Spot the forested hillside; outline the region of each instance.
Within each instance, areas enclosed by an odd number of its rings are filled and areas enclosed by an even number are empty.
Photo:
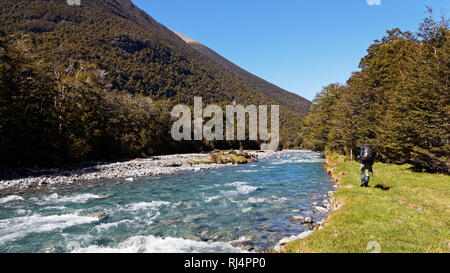
[[[397,29],[388,31],[387,35],[370,46],[367,54],[360,62],[360,71],[353,73],[346,85],[332,84],[324,88],[314,101],[311,112],[304,122],[302,133],[304,147],[320,151],[336,151],[349,156],[352,149],[354,154],[359,152],[359,147],[365,143],[372,143],[377,149],[379,160],[392,163],[411,163],[418,170],[449,173],[450,137],[450,35],[448,20],[442,17],[439,21],[434,19],[430,8],[430,16],[421,23],[417,34]]]
[[[220,147],[239,146],[243,143],[174,143],[169,136],[171,123],[169,115],[172,106],[179,103],[193,105],[193,96],[202,96],[205,103],[216,103],[222,106],[235,102],[239,104],[280,104],[281,142],[286,147],[298,146],[298,136],[301,118],[305,115],[310,104],[307,100],[268,84],[258,85],[247,78],[225,68],[218,62],[187,44],[175,34],[154,20],[127,0],[103,0],[82,1],[82,6],[70,6],[63,0],[18,0],[0,0],[0,29],[2,33],[2,48],[0,69],[1,107],[0,139],[2,147],[0,157],[1,163],[7,165],[59,164],[64,162],[123,157],[144,156],[162,153],[190,151]]]

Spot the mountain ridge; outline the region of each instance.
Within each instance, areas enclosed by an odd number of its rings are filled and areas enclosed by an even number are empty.
[[[202,54],[210,58],[219,64],[226,69],[234,73],[245,80],[249,81],[257,88],[269,89],[273,92],[278,92],[287,98],[287,99],[282,102],[291,110],[296,111],[297,106],[300,110],[303,106],[294,103],[295,97],[300,97],[302,102],[305,102],[306,104],[310,103],[308,100],[292,92],[283,89],[249,72],[230,61],[210,48],[199,42],[190,38],[185,35],[174,30],[171,30],[189,45],[197,50]],[[308,111],[308,109],[303,109],[301,110]]]

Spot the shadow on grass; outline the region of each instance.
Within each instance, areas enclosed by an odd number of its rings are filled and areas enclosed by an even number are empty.
[[[388,191],[392,188],[391,187],[380,184],[379,184],[375,186],[375,188],[380,189],[384,191]]]

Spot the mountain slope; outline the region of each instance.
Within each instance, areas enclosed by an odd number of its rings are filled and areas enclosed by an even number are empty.
[[[68,65],[71,60],[82,60],[96,65],[107,72],[106,77],[109,84],[104,86],[112,90],[122,90],[133,94],[138,92],[155,100],[164,100],[174,103],[191,103],[194,96],[202,96],[207,103],[229,104],[234,101],[243,104],[280,104],[281,112],[282,140],[292,141],[298,133],[302,116],[309,110],[310,102],[297,95],[285,91],[260,79],[236,66],[204,46],[185,42],[176,34],[159,23],[128,0],[102,0],[82,1],[82,6],[68,6],[64,0],[38,0],[34,1],[22,0],[0,0],[0,21],[1,29],[13,41],[28,37],[43,57],[55,64]]]
[[[173,31],[176,34],[188,44],[226,69],[232,72],[245,81],[250,83],[252,87],[262,92],[267,96],[272,98],[289,109],[300,114],[303,114],[308,111],[311,103],[307,100],[295,94],[285,90],[252,74],[231,62],[211,49],[204,45],[180,33]]]

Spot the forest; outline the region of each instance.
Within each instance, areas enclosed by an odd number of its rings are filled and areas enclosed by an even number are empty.
[[[172,107],[177,104],[193,105],[193,97],[198,96],[203,97],[205,105],[213,103],[223,106],[234,103],[245,105],[280,105],[281,144],[285,147],[299,147],[299,135],[301,120],[308,110],[311,103],[300,96],[290,93],[236,69],[229,68],[185,43],[172,32],[128,1],[96,0],[86,2],[81,6],[68,6],[65,1],[52,0],[20,1],[0,0],[1,49],[0,68],[0,166],[58,166],[65,163],[143,157],[160,154],[205,151],[218,148],[258,148],[259,144],[251,141],[237,142],[174,142],[170,136],[171,119],[170,114]]]
[[[368,49],[368,54],[362,58],[359,66],[360,70],[352,74],[346,84],[331,84],[323,88],[314,100],[310,114],[304,119],[301,133],[302,147],[323,152],[336,152],[349,156],[359,154],[359,147],[368,142],[375,147],[379,161],[400,164],[411,164],[415,170],[449,174],[450,134],[450,39],[449,20],[444,16],[435,20],[432,9],[428,8],[429,15],[420,25],[417,33],[395,29],[387,31],[387,35],[380,40],[376,40]]]

